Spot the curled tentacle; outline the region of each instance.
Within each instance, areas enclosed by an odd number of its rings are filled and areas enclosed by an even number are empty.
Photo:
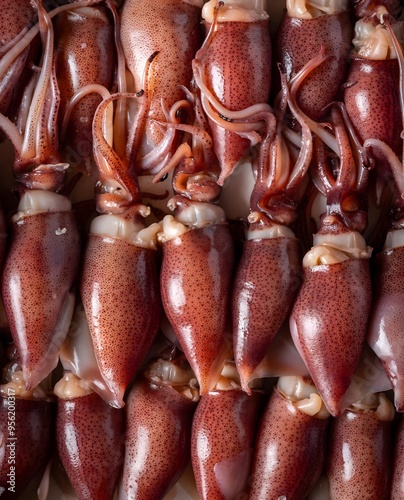
[[[39,188],[59,190],[64,177],[64,171],[68,166],[60,163],[58,149],[56,120],[60,99],[56,80],[53,56],[53,29],[51,18],[55,13],[48,14],[39,3],[38,8],[39,23],[37,27],[33,27],[28,33],[30,40],[39,30],[44,46],[44,51],[40,71],[32,77],[32,95],[28,97],[30,103],[27,108],[25,123],[19,120],[21,132],[9,121],[1,116],[2,125],[6,134],[11,138],[16,151],[15,176],[22,185],[31,188]],[[22,42],[27,43],[24,36],[13,48],[19,47]],[[81,6],[80,2],[74,5]],[[22,136],[19,140],[18,134]],[[35,34],[30,33],[36,30]]]
[[[187,90],[187,96],[188,100],[193,107],[194,115],[194,121],[193,125],[174,124],[169,123],[165,126],[176,128],[192,135],[191,144],[183,143],[177,150],[172,158],[153,180],[154,183],[159,180],[171,170],[175,169],[173,177],[173,189],[175,193],[199,201],[210,202],[216,200],[220,193],[220,187],[218,183],[220,172],[213,147],[213,141],[209,131],[207,121],[203,113],[200,99],[196,89],[193,86],[193,94]]]
[[[238,129],[236,127],[232,128],[231,123],[234,121],[246,120],[253,115],[265,111],[271,111],[269,104],[263,103],[258,103],[241,110],[232,110],[225,107],[209,89],[203,73],[203,65],[197,58],[193,62],[193,71],[195,82],[200,89],[205,111],[212,120],[215,120],[217,124],[225,126],[226,122],[228,123],[229,130],[238,131],[242,132],[243,130],[248,131],[258,128],[263,125],[258,121],[246,123],[244,129],[241,125]],[[207,107],[207,102],[212,106]]]
[[[360,234],[367,226],[367,203],[366,192],[368,172],[363,165],[363,158],[367,157],[366,146],[361,146],[357,137],[351,139],[346,131],[351,129],[350,123],[346,124],[340,106],[332,106],[330,123],[323,127],[308,118],[306,125],[316,134],[313,167],[315,182],[326,196],[327,212],[323,217],[321,228],[314,237],[314,245],[303,259],[303,281],[291,314],[290,326],[293,339],[330,413],[337,416],[343,409],[344,395],[348,389],[361,356],[370,309],[371,291],[370,274],[368,261],[371,251]],[[348,304],[353,301],[357,304],[354,313],[344,314],[342,303]],[[327,341],[331,330],[333,337],[332,344]],[[316,293],[316,302],[312,301],[312,295]],[[338,315],[334,314],[337,309],[342,312]]]
[[[216,125],[225,131],[235,133],[241,138],[248,140],[251,148],[261,141],[261,135],[258,133],[265,129],[265,117],[272,114],[272,108],[266,103],[252,105],[240,111],[233,111],[223,106],[220,102],[209,90],[203,79],[203,66],[195,59],[193,63],[195,82],[201,90],[201,103],[208,119],[213,126]],[[219,184],[222,185],[225,178],[230,174],[224,171],[219,178]]]
[[[60,135],[62,139],[64,138],[70,117],[76,104],[84,97],[89,94],[93,93],[97,93],[104,99],[109,98],[111,94],[105,86],[98,84],[93,83],[79,88],[72,96],[66,105],[63,118]]]
[[[22,51],[10,65],[6,73],[0,82],[0,112],[9,116],[13,116],[16,112],[24,95],[23,90],[31,73],[31,69],[30,67],[33,63],[33,59],[37,56],[38,48],[37,39],[35,41]]]
[[[76,221],[68,199],[54,192],[61,189],[67,165],[59,162],[56,120],[59,98],[53,58],[53,29],[50,17],[39,2],[37,6],[39,23],[44,52],[41,70],[33,77],[37,79],[22,135],[10,121],[5,129],[6,134],[11,133],[11,141],[19,136],[14,167],[14,174],[22,194],[17,212],[12,219],[13,237],[4,268],[2,280],[2,296],[13,339],[18,349],[27,387],[34,387],[57,366],[59,350],[67,333],[73,310],[74,296],[72,289],[78,270],[80,247],[80,239]],[[32,251],[27,258],[27,246]],[[32,286],[36,287],[36,293],[32,294]],[[1,115],[2,123],[7,120]]]
[[[396,53],[399,69],[399,91],[400,97],[399,104],[400,102],[401,120],[401,128],[400,139],[403,139],[404,129],[404,52],[402,47],[398,41],[393,29],[389,21],[383,18],[383,21],[385,24],[390,37],[391,43]],[[402,144],[401,156],[404,162],[404,140]],[[401,194],[404,191],[400,190]]]
[[[290,80],[289,85],[290,83],[291,106],[296,109],[296,113],[300,118],[299,122],[300,124],[304,123],[314,133],[322,139],[324,143],[328,145],[336,154],[339,154],[339,147],[333,135],[327,131],[327,128],[318,123],[307,115],[298,104],[297,99],[297,93],[301,86],[313,70],[322,66],[326,63],[329,57],[324,46],[321,46],[320,51],[301,68]],[[326,110],[328,106],[325,106],[322,111]]]
[[[275,138],[270,128],[267,133],[260,150],[259,156],[258,177],[252,194],[251,207],[257,207],[273,219],[284,224],[290,224],[296,217],[296,210],[302,185],[311,161],[313,148],[311,130],[306,121],[306,117],[297,106],[296,99],[297,90],[313,69],[322,64],[327,59],[322,49],[319,54],[312,60],[308,62],[296,76],[290,84],[286,83],[286,78],[282,75],[282,91],[277,110],[277,126]],[[300,148],[297,159],[292,169],[290,166],[290,154],[287,148],[287,144],[283,136],[284,129],[282,125],[282,121],[288,105],[294,116],[301,126],[302,130],[300,141]]]
[[[379,150],[384,156],[389,165],[390,169],[392,173],[395,184],[396,190],[396,194],[394,204],[397,208],[401,207],[403,203],[402,193],[404,193],[404,172],[403,163],[399,159],[391,148],[387,144],[380,140],[376,139],[369,139],[364,142],[364,147]]]
[[[96,7],[83,7],[77,8],[73,5],[72,10],[63,13],[56,17],[55,31],[56,35],[55,43],[57,75],[61,98],[59,123],[64,122],[60,139],[62,145],[77,155],[77,161],[83,162],[86,174],[90,174],[92,169],[92,121],[94,113],[101,99],[97,94],[83,96],[70,107],[67,118],[65,114],[70,99],[81,88],[90,84],[100,84],[111,90],[113,84],[115,61],[115,48],[113,42],[113,29],[108,14],[108,10],[103,4]]]
[[[29,29],[25,28],[10,42],[10,49],[6,51],[2,58],[0,60],[0,79],[3,79],[11,64],[28,46],[41,30],[38,23]],[[51,19],[63,11],[72,9],[72,4],[59,6],[48,13],[50,19]],[[102,0],[83,0],[75,2],[74,8],[77,8],[98,3]]]
[[[26,163],[30,166],[33,162],[42,163],[56,163],[54,157],[57,153],[56,115],[60,99],[55,76],[55,70],[53,66],[53,50],[54,45],[53,32],[53,26],[48,14],[41,6],[38,11],[40,32],[45,44],[40,74],[38,76],[27,120],[21,152],[15,166],[15,173],[17,177],[20,172],[24,172]],[[40,128],[44,127],[43,120],[47,123],[47,128],[40,134]],[[51,104],[50,108],[47,103],[48,99]],[[41,113],[45,113],[44,118]]]
[[[29,0],[27,1],[23,0],[18,6],[5,0],[2,0],[1,7],[3,14],[3,35],[0,44],[0,57],[3,57],[7,53],[22,39],[32,26],[36,19],[36,12]]]
[[[346,226],[354,230],[362,231],[366,228],[367,222],[367,215],[366,190],[367,185],[368,169],[364,168],[361,158],[354,154],[356,149],[352,145],[352,140],[348,137],[344,121],[335,107],[332,111],[332,117],[335,133],[339,146],[340,153],[337,163],[335,157],[328,165],[327,156],[321,143],[317,142],[316,156],[319,176],[325,181],[323,184],[325,193],[327,198],[327,215],[337,214],[343,219]],[[337,173],[333,172],[331,168],[335,169]]]
[[[290,106],[302,126],[304,142],[311,141],[310,131],[315,133],[319,139],[315,139],[315,166],[313,174],[316,185],[328,198],[328,214],[338,213],[349,227],[363,231],[367,224],[366,207],[362,201],[367,184],[368,170],[373,163],[366,151],[365,145],[361,145],[356,134],[351,137],[348,136],[348,131],[353,131],[352,124],[348,117],[342,104],[332,103],[325,108],[331,107],[331,116],[333,132],[326,129],[331,125],[325,126],[317,123],[296,107],[296,93],[309,71],[324,63],[327,59],[323,47],[319,54],[311,61],[292,79],[290,94]],[[326,153],[326,146],[330,147],[331,153]],[[331,166],[327,165],[329,159]]]
[[[314,60],[308,62],[289,84],[282,75],[282,91],[277,100],[276,115],[267,115],[267,131],[259,151],[257,179],[250,200],[251,212],[248,218],[249,228],[246,241],[243,246],[243,253],[236,276],[232,304],[233,336],[235,359],[240,375],[243,389],[247,392],[251,392],[249,385],[252,375],[264,358],[275,336],[288,315],[301,282],[299,266],[299,243],[289,226],[296,220],[299,203],[302,197],[313,150],[311,130],[306,123],[296,102],[296,93],[300,86],[311,71],[327,59],[322,50]],[[302,133],[295,140],[300,148],[296,153],[287,141],[285,131],[284,118],[288,107],[301,126]]]
[[[120,35],[121,31],[121,19],[116,6],[113,0],[107,0],[106,4],[112,13],[114,25],[114,36],[116,51],[117,62],[116,67],[116,71],[117,91],[123,93],[127,92],[126,64],[122,42]],[[121,158],[124,157],[127,143],[127,130],[128,126],[126,118],[128,110],[126,99],[118,100],[114,123],[115,150]]]
[[[153,173],[159,172],[160,173],[162,169],[166,170],[165,166],[170,160],[170,156],[172,153],[173,145],[176,138],[176,130],[181,130],[180,125],[181,113],[177,113],[182,109],[186,109],[188,106],[188,101],[181,100],[173,105],[169,112],[165,112],[166,117],[169,121],[167,130],[163,138],[153,151],[150,152],[138,160],[138,168],[142,171]],[[161,122],[154,122],[160,125],[161,125]],[[162,126],[163,130],[166,127]],[[177,125],[179,126],[170,126],[172,125]],[[155,165],[161,165],[158,167]]]
[[[137,110],[137,114],[127,126],[128,130],[125,146],[126,156],[129,165],[136,165],[137,157],[139,153],[139,149],[145,129],[147,117],[150,110],[152,94],[151,90],[149,88],[149,81],[151,77],[152,64],[160,52],[154,51],[148,58],[145,64],[142,81],[142,88],[137,93],[139,97],[142,96],[143,105]],[[147,169],[149,166],[146,161]],[[120,111],[120,107],[118,107],[118,112]],[[114,132],[118,132],[117,128]],[[131,168],[137,169],[135,166]]]
[[[195,81],[201,92],[201,103],[208,118],[214,141],[214,146],[221,170],[221,174],[218,182],[221,186],[233,170],[236,164],[260,139],[260,133],[264,124],[261,118],[252,116],[272,110],[265,103],[269,101],[271,46],[268,27],[268,15],[262,2],[258,2],[254,5],[244,2],[218,2],[213,0],[204,5],[203,14],[205,21],[206,40],[193,61],[193,69]],[[227,57],[230,52],[235,56],[231,58]],[[256,69],[251,73],[251,66]]]
[[[133,78],[133,88],[128,87],[128,90],[137,91],[145,87],[144,70],[151,55],[156,52],[160,53],[153,63],[148,79],[150,83],[150,92],[146,92],[150,98],[150,106],[147,114],[145,127],[138,147],[133,148],[133,154],[130,163],[137,165],[136,170],[140,175],[146,171],[157,173],[171,157],[178,145],[179,133],[174,129],[168,130],[169,140],[165,136],[166,130],[162,130],[156,121],[164,121],[165,115],[161,102],[163,98],[169,110],[182,96],[181,85],[189,86],[192,76],[191,61],[200,45],[200,14],[203,0],[188,2],[180,0],[158,0],[151,4],[146,0],[137,1],[127,0],[123,5],[121,16],[121,40],[128,67]],[[159,154],[153,155],[154,148],[159,149]],[[127,144],[131,149],[131,138]]]
[[[99,179],[96,185],[97,208],[101,215],[92,220],[83,262],[80,291],[87,318],[99,371],[95,376],[89,372],[92,384],[102,388],[101,394],[111,405],[123,407],[125,391],[151,346],[159,325],[161,305],[158,287],[158,255],[156,249],[156,233],[161,229],[157,223],[147,227],[142,220],[150,214],[150,209],[141,203],[141,197],[137,179],[126,158],[120,158],[114,147],[114,130],[111,110],[113,101],[120,98],[134,98],[143,99],[144,93],[137,94],[118,93],[104,100],[97,109],[93,122],[94,154],[99,172]],[[140,102],[139,114],[144,116],[142,109],[148,103]],[[145,308],[150,314],[144,315]]]
[[[120,213],[137,202],[140,192],[137,182],[128,168],[128,163],[126,158],[120,158],[114,148],[113,125],[113,118],[111,112],[111,106],[114,100],[125,98],[133,98],[142,99],[143,94],[119,93],[111,96],[101,102],[96,111],[93,122],[94,146],[94,156],[99,172],[99,179],[96,186],[96,190],[98,194],[97,200],[99,211],[109,213]],[[141,108],[138,114],[142,114]],[[141,103],[140,108],[144,106]]]
[[[361,143],[371,140],[382,141],[398,156],[402,156],[402,144],[397,129],[403,130],[403,56],[401,47],[394,32],[393,26],[385,8],[375,6],[372,16],[368,16],[358,21],[355,27],[355,37],[353,41],[356,49],[353,54],[344,92],[344,100],[347,112]],[[375,179],[376,201],[380,203],[380,192],[395,174],[391,172],[392,164],[383,151],[378,147],[373,147],[371,152],[374,162],[372,175]]]
[[[290,81],[299,70],[311,59],[316,55],[319,46],[323,46],[328,59],[324,64],[316,68],[305,81],[299,90],[297,97],[297,102],[300,108],[310,117],[315,120],[321,119],[324,115],[324,106],[335,100],[345,79],[352,39],[352,24],[348,7],[348,2],[320,2],[300,1],[298,2],[289,2],[281,23],[274,40],[274,62],[281,63],[286,72],[286,77]],[[274,81],[274,88],[280,88],[280,82]],[[328,6],[331,10],[327,11]]]

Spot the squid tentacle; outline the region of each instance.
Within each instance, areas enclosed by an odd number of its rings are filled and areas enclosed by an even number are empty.
[[[93,127],[94,133],[94,154],[100,174],[100,179],[97,184],[99,193],[102,195],[105,189],[109,192],[108,184],[112,182],[113,196],[117,196],[119,211],[122,211],[124,206],[130,206],[136,199],[139,193],[139,187],[128,169],[126,161],[121,159],[114,149],[112,142],[113,120],[112,116],[108,116],[106,112],[113,101],[122,98],[139,98],[139,94],[125,93],[112,94],[109,98],[103,100],[98,107],[95,114]],[[121,202],[125,203],[122,207]]]
[[[20,33],[14,41],[12,49],[8,51],[4,55],[0,60],[0,79],[3,79],[9,67],[13,61],[32,41],[40,31],[39,23],[28,30],[23,30],[24,34]],[[48,13],[49,18],[51,19],[61,12],[81,7],[99,3],[103,0],[79,0],[73,5],[71,4],[59,6]]]
[[[65,135],[69,120],[74,107],[83,97],[92,93],[96,93],[100,95],[104,99],[109,98],[111,94],[108,89],[102,85],[98,84],[90,84],[80,88],[74,93],[67,105],[65,111],[61,127],[60,136],[62,140]]]

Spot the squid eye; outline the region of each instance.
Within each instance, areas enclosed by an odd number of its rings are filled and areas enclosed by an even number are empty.
[[[160,182],[164,182],[168,177],[168,173],[164,174],[162,178],[161,177]]]

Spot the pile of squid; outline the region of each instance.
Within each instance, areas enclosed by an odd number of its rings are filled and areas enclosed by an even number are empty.
[[[0,497],[7,499],[180,499],[229,500],[404,499],[404,281],[404,27],[401,0],[290,0],[274,5],[264,0],[70,0],[1,1],[0,67],[0,148],[5,159],[0,176],[0,299]]]

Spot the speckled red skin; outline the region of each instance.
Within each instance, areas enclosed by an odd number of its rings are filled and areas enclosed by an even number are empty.
[[[227,224],[223,223],[203,228],[189,230],[184,234],[168,241],[163,244],[163,257],[161,273],[161,295],[165,312],[180,342],[182,348],[199,382],[201,394],[207,393],[215,384],[220,373],[220,368],[215,378],[211,372],[220,352],[224,345],[224,339],[234,258],[233,242]]]
[[[35,475],[45,468],[53,452],[54,444],[54,429],[56,404],[49,400],[29,400],[16,397],[14,401],[9,397],[0,397],[0,488],[6,489],[0,496],[6,500],[18,498]],[[6,475],[12,472],[11,467],[15,467],[15,492],[8,489],[11,485],[6,482],[12,478]]]
[[[395,395],[395,404],[398,411],[404,411],[404,340],[403,336],[404,326],[404,313],[403,309],[404,299],[404,286],[402,278],[404,267],[404,246],[382,252],[377,255],[377,266],[376,279],[374,287],[374,299],[370,318],[367,338],[370,345],[381,360],[386,373],[392,384]]]
[[[320,475],[324,464],[326,445],[326,434],[329,418],[321,419],[307,415],[294,407],[292,403],[283,396],[275,389],[271,396],[258,428],[252,474],[250,500],[258,500],[267,499],[276,500],[284,496],[289,500],[300,500],[306,497],[313,487]]]
[[[2,268],[6,254],[7,246],[8,242],[7,237],[7,233],[8,231],[5,217],[4,212],[1,206],[0,207],[0,269],[3,269]]]
[[[124,413],[122,409],[113,408],[105,402],[97,394],[93,393],[82,397],[58,400],[58,409],[56,427],[57,448],[59,456],[71,483],[77,494],[79,500],[89,499],[106,500],[112,500],[122,467],[124,456]]]
[[[24,85],[27,81],[31,70],[27,71],[27,64],[35,61],[36,54],[38,53],[38,44],[35,39],[13,62],[4,78],[0,83],[0,112],[6,115],[13,100],[18,100],[22,91]],[[7,0],[0,0],[0,11],[2,14],[2,29],[0,43],[0,51],[10,42],[25,28],[31,24],[36,15],[36,11],[29,0],[21,0],[18,2]]]
[[[30,2],[30,0],[21,0],[18,4],[10,0],[0,0],[0,6],[2,14],[2,32],[0,42],[0,49],[1,49],[10,42],[25,28],[30,25],[34,18],[36,13],[35,9]]]
[[[129,393],[126,405],[126,435],[125,446],[126,452],[123,479],[123,489],[126,500],[161,499],[177,481],[185,469],[189,461],[192,419],[197,404],[184,397],[171,387],[153,383],[142,376],[137,380]]]
[[[261,394],[254,393],[250,396],[238,389],[226,391],[213,391],[202,397],[196,410],[192,427],[192,439],[191,448],[192,464],[199,496],[205,500],[221,500],[225,498],[236,498],[247,491],[252,455],[252,451],[261,399]],[[239,459],[238,466],[226,480],[218,469],[221,464]],[[220,488],[217,479],[225,482],[224,486],[233,493],[230,497]],[[238,485],[237,491],[233,488]],[[240,481],[241,477],[245,481]]]
[[[232,300],[233,342],[236,366],[241,377],[243,388],[246,388],[251,374],[264,357],[271,342],[281,326],[292,306],[300,284],[299,241],[293,238],[275,238],[269,239],[252,240],[244,242],[242,258],[239,264],[234,284]]]
[[[77,277],[81,247],[80,238],[73,211],[49,212],[26,216],[12,225],[11,245],[5,262],[2,279],[2,297],[12,336],[15,343],[28,387],[35,387],[57,366],[59,350],[64,340],[55,330],[63,304]]]
[[[368,259],[350,259],[337,264],[306,267],[303,271],[303,281],[291,314],[291,328],[293,336],[293,322],[297,327],[297,333],[303,357],[312,378],[329,412],[335,417],[341,413],[339,402],[349,385],[357,365],[365,338],[371,302],[371,285]]]
[[[179,86],[189,87],[192,76],[192,60],[201,43],[201,31],[200,24],[201,8],[181,0],[156,0],[152,2],[145,0],[126,0],[123,5],[121,16],[121,40],[127,64],[135,79],[135,87],[137,92],[143,88],[144,69],[149,58],[154,52],[159,51],[158,55],[153,61],[152,66],[151,85],[152,99],[144,143],[147,141],[156,146],[163,138],[162,128],[151,120],[166,121],[161,105],[161,98],[166,103],[168,110],[176,102],[186,97]]]
[[[150,348],[158,328],[162,312],[159,285],[158,254],[156,250],[138,247],[121,239],[105,237],[99,235],[89,234],[84,256],[80,289],[98,364],[105,381],[116,396],[116,406],[123,406],[124,393]]]
[[[363,498],[377,500],[389,499],[392,465],[392,421],[383,422],[368,414],[347,410],[339,417],[331,422],[330,428],[326,466],[326,473],[329,481],[330,495],[331,500]]]
[[[396,430],[395,437],[394,451],[393,468],[392,482],[391,489],[391,500],[404,500],[404,419],[401,414],[399,424]]]
[[[330,55],[330,59],[314,70],[308,75],[297,94],[297,101],[302,110],[313,119],[318,120],[329,112],[322,109],[335,100],[345,80],[353,33],[353,25],[349,12],[345,12],[337,14],[324,15],[314,19],[305,19],[291,18],[285,14],[274,40],[274,63],[281,63],[288,80],[292,77],[307,63],[318,54],[322,46],[326,46],[326,54]],[[278,75],[279,71],[275,68],[275,78],[279,79]],[[279,83],[276,88],[280,88]]]
[[[60,13],[56,18],[55,33],[55,54],[58,84],[61,99],[59,113],[60,122],[63,120],[67,103],[76,91],[88,84],[100,84],[110,90],[113,85],[116,61],[114,37],[112,25],[101,17],[93,18],[81,15],[76,11]],[[95,111],[102,98],[95,94],[90,94],[81,99],[73,109],[64,140],[64,145],[68,148],[67,153],[77,161],[82,158],[88,161],[92,154],[92,122]],[[92,9],[99,11],[105,16],[109,12],[104,6],[98,5]]]
[[[399,89],[399,68],[397,60],[376,61],[354,56],[351,61],[347,81],[347,85],[344,92],[344,100],[348,114],[357,132],[361,143],[368,139],[378,139],[389,145],[397,155],[400,155],[402,144],[401,136],[395,132],[402,126]],[[376,161],[376,167],[379,173],[385,175],[389,171],[389,167],[384,156],[375,150],[372,154]]]
[[[7,115],[12,106],[11,104],[17,89],[19,90],[18,94],[20,95],[22,91],[21,87],[18,83],[24,73],[25,68],[30,50],[27,47],[12,63],[9,67],[7,72],[3,79],[0,82],[0,112],[5,115]]]
[[[217,30],[203,54],[202,61],[208,88],[225,107],[233,111],[241,110],[258,103],[268,103],[271,84],[271,62],[272,52],[269,29],[269,21],[253,22],[222,22],[217,24]],[[222,171],[219,181],[221,185],[232,171],[236,163],[247,151],[250,146],[250,141],[231,131],[227,131],[209,120],[210,127],[213,135],[214,149]],[[209,31],[210,23],[205,23],[205,32]]]

